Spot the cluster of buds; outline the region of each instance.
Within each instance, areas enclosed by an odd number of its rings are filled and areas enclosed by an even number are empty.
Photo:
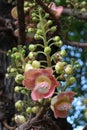
[[[8,69],[7,67],[8,77],[13,76],[15,77],[15,81],[17,85],[14,89],[14,92],[16,92],[16,94],[23,94],[24,98],[24,100],[19,100],[15,102],[15,107],[17,111],[18,111],[19,115],[15,115],[15,122],[20,124],[25,122],[30,113],[37,114],[39,110],[40,106],[46,107],[47,103],[50,104],[47,108],[51,108],[54,113],[54,117],[57,118],[59,117],[64,118],[67,116],[68,112],[71,108],[71,104],[73,100],[73,95],[74,97],[75,93],[71,91],[66,92],[66,88],[73,84],[76,80],[73,74],[76,68],[77,64],[76,62],[75,64],[69,63],[69,64],[64,61],[63,61],[67,54],[66,55],[66,50],[59,50],[63,45],[63,43],[60,37],[60,36],[55,35],[55,31],[57,30],[57,26],[53,23],[53,21],[49,19],[49,14],[47,13],[44,14],[44,10],[39,6],[38,5],[36,11],[32,8],[35,7],[35,3],[26,1],[24,3],[24,7],[25,15],[28,11],[29,13],[29,18],[28,16],[29,23],[29,25],[27,19],[26,21],[26,30],[25,30],[30,43],[28,48],[26,48],[26,46],[19,45],[18,47],[14,47],[13,49],[8,51],[8,55],[11,56],[12,60],[12,64]],[[62,13],[63,9],[62,7],[57,7],[53,2],[48,6],[53,12],[54,15],[55,13],[57,17],[60,17],[61,13]],[[62,81],[66,82],[65,86],[61,87],[62,86],[61,81]],[[52,51],[52,50],[55,46],[56,50]],[[56,95],[54,98],[55,90],[56,91]],[[31,20],[34,23],[30,24]],[[23,113],[23,115],[19,114],[22,113]],[[34,44],[33,40],[35,40]]]
[[[80,11],[78,12],[84,13],[82,12],[87,12],[87,2],[83,0],[84,1],[75,0],[77,1],[71,0],[66,0],[67,5],[68,7],[72,7],[78,10]]]

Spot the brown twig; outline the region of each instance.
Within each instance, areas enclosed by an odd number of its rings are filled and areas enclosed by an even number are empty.
[[[87,48],[87,43],[81,43],[73,41],[66,41],[68,40],[64,41],[64,44],[67,45],[73,46],[81,48]]]
[[[25,21],[24,8],[24,0],[17,0],[17,7],[18,17],[19,29],[19,33],[18,44],[25,44]]]
[[[0,49],[0,53],[7,54],[7,52]]]
[[[79,19],[83,20],[87,20],[87,12],[84,12],[82,13],[78,11],[71,9],[64,8],[62,14],[63,15],[69,16],[73,16]]]
[[[8,124],[6,120],[4,120],[3,123],[4,127],[8,129],[9,130],[15,130],[16,127],[12,127],[9,125]]]

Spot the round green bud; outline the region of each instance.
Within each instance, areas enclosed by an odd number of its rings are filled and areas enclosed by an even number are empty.
[[[26,109],[26,113],[28,113],[28,114],[32,112],[32,108],[31,107],[27,107]]]
[[[47,26],[48,24],[49,26],[53,24],[53,21],[52,20],[48,20],[47,22]]]
[[[36,13],[31,13],[31,16],[34,17],[36,16]]]
[[[64,70],[64,66],[62,62],[58,62],[55,66],[56,73],[60,73]]]
[[[48,45],[46,48],[45,46],[44,53],[47,55],[51,53],[51,49]]]
[[[8,50],[8,53],[11,53],[11,50]]]
[[[56,42],[60,41],[60,37],[58,36],[56,36],[52,39]]]
[[[82,1],[81,4],[81,6],[84,6],[82,7],[86,6],[87,2],[86,1]]]
[[[34,51],[35,49],[35,45],[31,44],[30,46],[29,44],[29,49],[30,51]]]
[[[15,68],[10,68],[10,71],[8,72],[13,73],[17,72],[17,69]]]
[[[65,73],[69,75],[71,75],[73,73],[73,69],[72,65],[67,65],[65,69]]]
[[[57,47],[61,47],[63,44],[64,43],[60,40],[61,41],[55,42],[55,44]]]
[[[27,1],[24,1],[24,7],[27,7],[29,4]]]
[[[11,58],[14,59],[15,58],[15,54],[11,54]]]
[[[32,59],[34,58],[34,53],[32,52],[31,51],[28,55],[29,58]]]
[[[48,18],[49,17],[49,13],[46,13],[45,16],[45,18]]]
[[[25,122],[26,122],[26,120],[24,116],[22,115],[15,115],[15,122],[19,124],[21,124]]]
[[[54,32],[58,29],[56,28],[58,27],[54,26],[52,28],[51,26],[51,31]]]
[[[8,80],[9,78],[9,74],[7,73],[6,72],[5,76]]]
[[[22,100],[18,100],[15,104],[15,109],[16,107],[17,111],[21,111],[23,108],[23,106],[24,104]]]
[[[33,8],[31,7],[33,7],[33,3],[29,3],[29,5],[28,3],[29,7]]]
[[[38,18],[34,16],[32,19],[35,23],[36,22],[38,21]]]
[[[85,111],[84,115],[87,120],[87,111]]]
[[[38,101],[41,105],[43,103],[43,99],[39,99]]]
[[[10,66],[8,67],[7,68],[7,72],[10,72],[11,66]]]
[[[15,47],[13,47],[12,50],[13,52],[17,52],[17,48]]]
[[[39,10],[42,14],[43,8],[42,7],[39,7]]]
[[[21,88],[21,93],[26,95],[26,90],[22,89]]]
[[[34,37],[36,40],[40,40],[41,39],[40,36],[41,35],[35,34]]]
[[[66,51],[65,50],[61,50],[60,53],[61,56],[64,57],[66,56]]]
[[[34,32],[34,28],[30,28],[30,26],[27,31],[28,31],[28,33]]]
[[[76,64],[78,65],[75,65],[76,70],[77,69],[81,68],[80,64]]]
[[[43,31],[40,29],[38,29],[36,33],[36,34],[41,35],[42,35]]]
[[[87,99],[86,97],[83,101],[84,104],[87,104]]]
[[[70,86],[71,85],[74,84],[76,82],[76,78],[74,77],[70,77],[68,82]]]
[[[15,85],[14,92],[20,92],[21,88],[22,87],[16,86]]]
[[[35,68],[40,68],[40,62],[36,60],[35,59],[32,63],[32,67]]]
[[[86,8],[82,8],[80,11],[82,14],[82,12],[86,12],[87,11]]]
[[[35,5],[37,4],[33,2],[34,3],[32,3],[34,7]]]
[[[33,113],[37,113],[39,109],[38,106],[34,106],[33,108],[32,106],[32,111]]]
[[[24,78],[25,77],[21,74],[17,74],[15,78],[15,82],[19,84],[21,84]]]

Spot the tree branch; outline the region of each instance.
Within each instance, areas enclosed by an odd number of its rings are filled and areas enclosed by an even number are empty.
[[[83,48],[87,48],[87,43],[81,43],[73,41],[66,41],[68,40],[64,41],[64,44],[67,45],[78,47]]]
[[[17,7],[18,17],[19,29],[19,33],[18,44],[25,44],[25,20],[24,7],[24,0],[17,0]]]
[[[70,9],[64,8],[62,14],[62,15],[71,16],[71,15],[79,19],[83,20],[87,20],[87,12],[84,12],[82,13],[78,11],[76,11],[72,9]],[[53,15],[51,8],[50,10],[46,4],[44,4],[44,2],[40,0],[36,0],[37,3],[42,6],[44,10],[50,14],[52,18],[56,21],[57,24],[58,22],[58,18],[56,18],[54,14]]]
[[[70,9],[64,8],[62,14],[63,15],[69,16],[73,16],[79,19],[83,20],[87,20],[87,12],[84,12],[82,13],[78,11],[76,11],[72,9]]]

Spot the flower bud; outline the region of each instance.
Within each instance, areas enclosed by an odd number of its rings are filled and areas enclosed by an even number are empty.
[[[61,50],[60,53],[61,56],[64,57],[66,56],[66,51],[65,50]]]
[[[9,74],[7,73],[6,72],[5,76],[8,80],[9,78]]]
[[[45,16],[45,18],[48,18],[49,17],[49,13],[46,13]]]
[[[48,20],[47,23],[47,25],[50,25],[48,26],[52,25],[53,21],[52,20]]]
[[[43,103],[43,99],[39,99],[38,101],[41,105]]]
[[[51,49],[48,45],[46,48],[45,46],[44,53],[48,55],[49,54],[51,53]]]
[[[32,108],[30,107],[28,107],[27,106],[26,111],[28,114],[32,112]]]
[[[36,22],[38,21],[38,18],[34,16],[32,19],[35,23]]]
[[[32,111],[33,113],[37,113],[39,109],[38,106],[34,106],[33,108],[32,106]]]
[[[33,66],[29,63],[25,65],[25,69],[24,70],[25,72],[31,69],[33,69]]]
[[[56,73],[61,73],[63,71],[64,67],[63,63],[62,62],[58,62],[55,66]]]
[[[36,33],[36,34],[41,35],[43,34],[41,33],[43,33],[41,29],[38,29]]]
[[[86,6],[87,2],[86,1],[82,1],[81,4],[81,6],[84,6],[82,7]]]
[[[14,91],[15,92],[20,92],[21,88],[20,86],[15,86]]]
[[[27,7],[28,6],[28,2],[26,1],[24,1],[24,7]]]
[[[17,74],[15,78],[15,82],[19,84],[21,84],[21,83],[24,78],[25,77],[21,74]]]
[[[76,82],[76,78],[74,77],[70,77],[68,81],[68,84],[71,85],[75,83]]]
[[[40,68],[40,62],[36,60],[35,59],[32,63],[32,67],[35,68]]]
[[[65,73],[69,75],[71,75],[73,73],[73,69],[72,65],[67,65],[65,69]]]
[[[27,95],[27,90],[23,89],[21,89],[21,93]]]
[[[57,47],[61,47],[63,44],[64,43],[60,40],[61,41],[55,42],[55,44]]]
[[[13,73],[17,71],[17,69],[15,68],[10,68],[10,73]]]
[[[31,44],[30,46],[29,44],[29,50],[33,52],[35,49],[35,45]]]
[[[13,52],[17,52],[17,48],[15,47],[13,47],[12,50]]]
[[[56,42],[60,41],[60,37],[58,36],[56,36],[52,39]]]
[[[34,28],[30,28],[29,26],[28,31],[28,33],[34,32]]]
[[[15,104],[15,108],[19,111],[20,111],[24,108],[23,107],[24,104],[22,100],[18,100]]]
[[[34,38],[37,40],[40,40],[41,39],[40,36],[41,35],[35,34]]]
[[[56,28],[58,27],[54,26],[52,28],[51,26],[51,31],[54,32],[58,29]]]
[[[31,51],[28,55],[30,59],[33,59],[34,57],[34,53],[32,52]]]
[[[26,120],[24,116],[22,115],[15,115],[15,122],[19,124],[22,123],[26,122]]]
[[[86,98],[83,100],[84,104],[87,104],[87,98]]]

